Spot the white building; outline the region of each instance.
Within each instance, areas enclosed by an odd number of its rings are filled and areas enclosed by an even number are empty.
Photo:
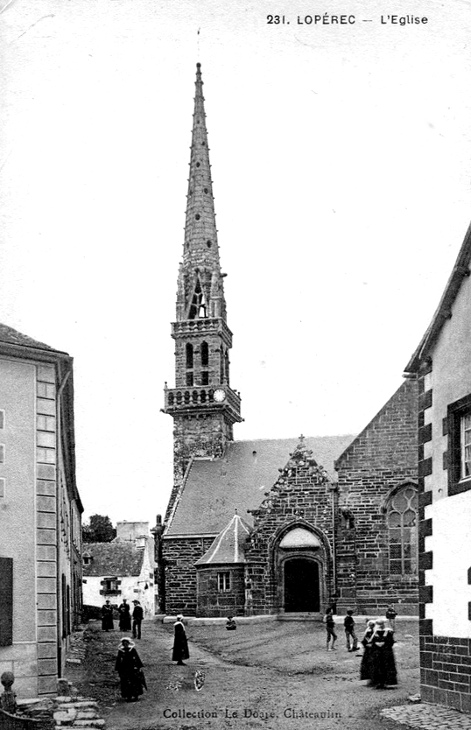
[[[149,522],[127,522],[117,522],[117,537],[110,543],[90,543],[83,546],[83,602],[85,606],[102,606],[108,598],[112,605],[119,605],[125,597],[129,604],[135,599],[139,600],[144,610],[144,617],[154,616],[156,609],[156,588],[154,578],[155,565],[154,556],[154,540],[149,531]]]
[[[439,305],[430,325],[405,371],[418,375],[419,382],[419,569],[421,694],[423,700],[449,705],[464,712],[471,712],[471,555],[471,271],[471,226],[467,233]]]

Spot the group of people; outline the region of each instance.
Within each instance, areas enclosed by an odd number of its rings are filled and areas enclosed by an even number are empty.
[[[141,639],[141,625],[143,620],[144,614],[143,608],[137,599],[132,601],[134,605],[132,615],[130,606],[127,602],[127,599],[123,598],[122,603],[118,606],[119,622],[119,629],[124,632],[131,631],[131,617],[132,619],[132,632],[133,638]],[[102,607],[102,629],[105,631],[114,630],[113,607],[108,599]]]
[[[130,638],[123,636],[120,642],[115,664],[115,668],[120,678],[121,697],[127,701],[137,701],[143,693],[143,689],[147,689],[143,668],[143,664],[139,656],[134,643]],[[122,603],[118,606],[119,628],[122,632],[132,631],[133,638],[141,640],[141,626],[144,616],[143,608],[137,599],[132,601],[134,607],[131,615],[131,607],[124,597]],[[108,599],[102,607],[102,629],[107,632],[114,629],[113,607]]]
[[[380,689],[397,684],[397,674],[393,649],[395,620],[397,612],[390,606],[385,613],[390,625],[386,627],[386,620],[382,618],[367,621],[367,627],[360,642],[363,647],[363,652],[360,670],[360,680],[368,680],[370,686]],[[360,647],[355,630],[355,623],[352,610],[348,610],[344,619],[344,628],[346,639],[346,647],[349,652],[359,651]],[[326,642],[327,651],[335,650],[335,644],[337,637],[335,630],[335,622],[333,608],[328,607],[324,616],[324,621],[327,633]]]

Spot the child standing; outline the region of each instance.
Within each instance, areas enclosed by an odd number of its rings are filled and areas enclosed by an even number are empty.
[[[394,608],[390,605],[387,609],[385,615],[388,620],[390,627],[394,632],[395,630],[395,621],[397,614],[397,613]]]
[[[327,635],[326,640],[326,647],[327,651],[335,649],[335,644],[337,637],[335,630],[335,623],[333,615],[333,610],[330,606],[326,611],[326,613],[323,620],[326,626]]]
[[[347,610],[347,614],[344,620],[344,626],[346,638],[346,646],[348,651],[357,651],[358,647],[358,642],[357,637],[355,633],[355,622],[353,618],[353,610]]]

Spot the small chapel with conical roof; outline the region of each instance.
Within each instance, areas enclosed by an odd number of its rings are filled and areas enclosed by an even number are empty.
[[[232,334],[228,322],[217,235],[204,102],[201,64],[197,64],[183,256],[178,274],[176,316],[171,328],[175,346],[175,387],[165,387],[163,411],[174,419],[174,481],[159,542],[161,610],[168,614],[214,616],[268,614],[320,615],[327,605],[364,612],[380,611],[392,602],[404,613],[414,613],[417,601],[416,513],[417,509],[417,387],[414,379],[406,380],[360,435],[338,435],[313,438],[234,440],[234,425],[242,421],[240,393],[231,386],[230,361]]]

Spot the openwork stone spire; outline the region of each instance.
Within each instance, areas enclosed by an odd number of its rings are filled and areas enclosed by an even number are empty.
[[[196,76],[189,182],[188,186],[185,233],[183,259],[180,269],[177,298],[177,321],[210,317],[219,317],[226,318],[226,308],[223,289],[223,278],[221,274],[218,247],[207,133],[201,72],[201,64],[198,63]]]

